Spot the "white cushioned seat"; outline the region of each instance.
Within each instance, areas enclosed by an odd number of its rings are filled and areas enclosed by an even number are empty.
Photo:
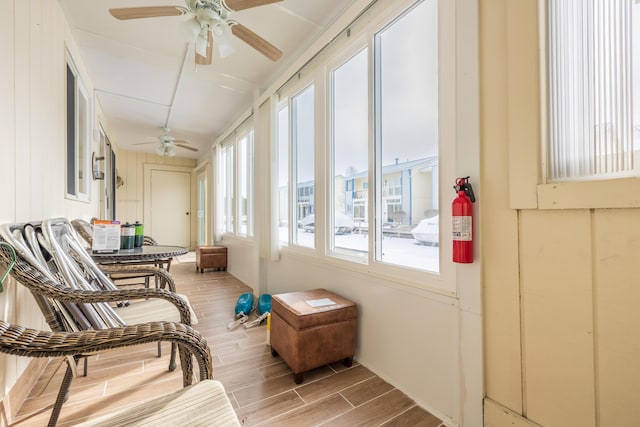
[[[161,299],[153,298],[153,299],[133,301],[127,306],[117,308],[116,313],[124,320],[126,324],[131,325],[145,323],[150,319],[174,322],[179,322],[181,321],[179,312],[171,302]],[[182,294],[177,294],[187,302],[191,316],[191,326],[198,323],[197,317],[186,295]]]
[[[126,408],[115,413],[100,416],[76,425],[83,426],[117,427],[128,426],[147,426],[151,427],[166,426],[176,427],[185,426],[193,427],[202,426],[228,427],[241,425],[221,383],[214,380],[205,380],[175,392],[132,407]]]

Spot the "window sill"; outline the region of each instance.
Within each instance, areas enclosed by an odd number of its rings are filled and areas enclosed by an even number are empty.
[[[71,200],[77,202],[87,203],[87,204],[91,202],[91,198],[87,195],[79,196],[72,195],[67,193],[65,196],[66,199]]]
[[[292,247],[280,247],[281,255],[298,257],[306,259],[307,261],[325,265],[340,269],[346,272],[350,272],[368,277],[373,277],[384,280],[391,286],[396,286],[405,287],[426,292],[431,295],[437,295],[448,298],[458,299],[456,292],[443,286],[447,283],[443,274],[439,274],[376,262],[372,264],[357,262],[329,255],[319,256],[317,251],[308,248]]]
[[[584,209],[619,208],[640,208],[640,178],[623,178],[609,180],[545,184],[537,185],[538,209]]]

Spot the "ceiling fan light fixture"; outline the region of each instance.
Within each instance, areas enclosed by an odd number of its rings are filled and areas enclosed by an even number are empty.
[[[201,26],[196,19],[190,19],[183,22],[179,24],[179,31],[187,42],[192,42],[201,30]]]
[[[224,20],[215,24],[211,29],[214,41],[220,57],[224,58],[230,55],[236,51],[232,46],[231,43],[232,34],[230,26]]]
[[[196,53],[201,56],[205,57],[207,56],[208,38],[208,31],[204,28],[197,37],[196,36],[195,47]]]
[[[166,151],[168,155],[168,156],[172,157],[176,155],[176,150],[174,146],[172,145],[170,145],[167,149]]]
[[[164,156],[165,148],[163,145],[160,145],[156,150],[157,155],[162,156]]]

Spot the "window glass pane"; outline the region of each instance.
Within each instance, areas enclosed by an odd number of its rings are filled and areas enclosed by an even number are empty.
[[[392,264],[439,272],[438,159],[438,69],[437,43],[438,25],[436,0],[424,0],[376,35],[375,79],[376,149],[376,260]]]
[[[314,195],[314,86],[313,83],[293,98],[291,103],[292,113],[291,121],[292,141],[295,152],[295,172],[296,192],[295,199],[296,203],[295,214],[297,226],[294,236],[295,243],[301,246],[314,247],[314,231],[315,227],[314,220],[314,206],[315,202]]]
[[[220,212],[222,215],[220,223],[220,229],[223,233],[227,231],[227,164],[227,152],[226,147],[223,146],[219,152],[220,156],[218,162],[220,170],[219,176],[220,182],[220,195],[221,205]]]
[[[198,236],[197,240],[199,246],[205,245],[207,242],[207,224],[206,220],[207,204],[207,177],[206,173],[198,174],[198,193],[197,204],[198,202],[197,224]]]
[[[634,154],[633,161],[634,169],[637,171],[640,166],[640,2],[633,2],[632,25],[632,66],[633,72],[632,76],[633,82],[632,86],[633,88],[632,100],[633,110],[633,146]]]
[[[234,194],[233,176],[234,170],[234,158],[233,145],[228,145],[222,148],[222,154],[221,165],[223,169],[221,176],[223,182],[221,184],[224,193],[223,222],[223,232],[233,233],[234,218],[233,214]]]
[[[238,167],[237,179],[238,193],[238,234],[244,236],[251,236],[252,234],[250,213],[252,201],[251,200],[252,193],[251,189],[252,185],[252,151],[253,131],[251,131],[238,140],[237,145]]]
[[[67,180],[67,195],[77,195],[75,178],[76,174],[76,129],[75,125],[76,119],[76,104],[75,100],[76,82],[75,76],[69,65],[67,65],[66,88],[66,105],[67,109],[66,126],[67,139],[66,144],[67,156],[66,160]]]
[[[78,143],[77,147],[78,191],[80,195],[89,196],[90,172],[89,160],[90,128],[90,107],[88,95],[83,87],[79,84],[78,97]]]
[[[237,141],[238,174],[237,172],[238,200],[238,234],[246,237],[247,231],[247,179],[246,175],[247,171],[247,139],[246,136]]]
[[[626,0],[613,0],[589,2],[549,0],[548,4],[549,60],[549,175],[550,181],[566,181],[598,178],[602,179],[633,175],[638,170],[634,160],[634,149],[638,150],[640,131],[638,92],[632,88],[640,81],[640,70],[637,66],[640,35],[638,30],[640,7],[637,2]]]
[[[334,228],[333,251],[367,258],[368,248],[368,193],[367,189],[368,171],[368,76],[367,50],[364,49],[332,72],[331,117],[332,121],[333,163],[333,197],[332,224]]]
[[[66,85],[66,191],[67,195],[75,199],[88,200],[91,180],[90,173],[91,116],[89,96],[71,62],[67,62]]]
[[[289,206],[288,198],[289,178],[289,140],[288,136],[289,110],[288,105],[284,105],[278,112],[278,202],[278,220],[279,238],[281,243],[288,243]]]

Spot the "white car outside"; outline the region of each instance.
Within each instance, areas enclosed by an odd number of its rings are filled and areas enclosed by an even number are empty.
[[[336,212],[334,220],[335,222],[335,234],[352,234],[355,224],[352,218],[340,212]],[[312,214],[302,219],[301,224],[302,228],[307,232],[315,232],[314,214]]]
[[[435,246],[439,245],[439,215],[435,215],[437,216],[421,220],[420,222],[411,232],[415,240],[416,240],[424,245],[430,245]]]

